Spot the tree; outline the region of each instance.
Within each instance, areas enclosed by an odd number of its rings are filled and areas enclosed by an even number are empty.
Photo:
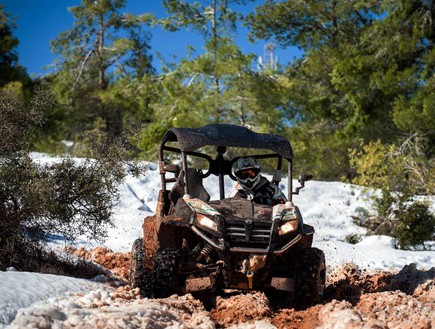
[[[373,106],[370,101],[371,97],[366,96],[374,91],[369,86],[365,87],[367,77],[370,73],[359,53],[359,41],[363,32],[371,23],[372,19],[367,9],[361,6],[361,1],[348,2],[334,1],[305,1],[287,1],[281,2],[269,1],[255,9],[255,13],[248,16],[247,21],[252,30],[251,38],[272,38],[278,45],[285,46],[293,45],[302,48],[305,52],[304,57],[291,64],[287,69],[286,74],[290,82],[289,95],[291,101],[289,111],[295,119],[290,122],[290,134],[296,153],[304,160],[298,162],[298,166],[313,173],[317,178],[330,179],[342,176],[344,171],[348,170],[347,149],[362,136],[356,132],[368,127],[367,121],[370,117],[364,112],[369,112]],[[342,70],[346,70],[344,77],[347,81],[340,79]],[[347,72],[355,72],[351,77]],[[359,77],[358,73],[367,75]],[[360,81],[365,82],[361,86]]]
[[[285,92],[287,80],[276,76],[274,71],[260,71],[253,69],[254,55],[243,53],[233,40],[237,25],[237,20],[242,17],[238,12],[231,10],[237,5],[242,5],[245,1],[220,1],[214,0],[203,3],[172,0],[163,2],[169,16],[158,21],[166,30],[175,31],[184,28],[200,33],[204,40],[203,52],[190,48],[190,54],[165,72],[161,77],[162,99],[152,105],[157,114],[143,132],[141,147],[149,154],[155,153],[155,146],[165,130],[172,126],[198,126],[210,123],[234,123],[253,128],[262,132],[278,132],[283,129],[282,119],[286,110],[286,101]]]
[[[53,51],[61,56],[57,64],[57,72],[53,78],[56,94],[62,104],[66,104],[72,111],[71,115],[75,124],[72,134],[92,128],[98,118],[102,120],[109,134],[116,136],[121,134],[123,127],[123,119],[124,113],[127,109],[122,106],[122,102],[113,102],[108,95],[121,77],[133,76],[139,78],[147,74],[154,74],[154,70],[151,65],[151,57],[148,53],[150,35],[142,29],[151,16],[146,14],[140,15],[123,14],[119,12],[125,7],[125,0],[83,0],[81,5],[69,8],[74,17],[74,26],[67,31],[61,33],[52,43]]]
[[[305,163],[315,170],[316,177],[334,179],[346,174],[351,177],[347,148],[357,148],[361,139],[367,142],[380,140],[384,143],[402,144],[408,137],[418,133],[420,140],[427,140],[424,144],[426,161],[430,161],[434,143],[433,136],[428,127],[432,124],[431,100],[429,96],[432,84],[431,80],[433,41],[432,21],[434,10],[433,3],[424,1],[381,1],[373,2],[361,0],[351,1],[303,1],[290,0],[282,2],[268,1],[247,18],[252,30],[252,38],[272,38],[282,46],[298,46],[305,51],[305,56],[288,67],[287,74],[291,84],[292,111],[298,120],[292,122],[292,135],[298,152],[306,159]]]
[[[16,49],[20,41],[13,35],[13,31],[16,27],[15,23],[11,19],[9,14],[4,11],[4,6],[0,4],[0,88],[4,87],[7,84],[13,82],[21,82],[27,91],[31,90],[32,82],[26,71],[18,62],[18,55]]]
[[[311,0],[303,1],[291,0],[283,1],[269,0],[256,8],[254,13],[248,15],[247,22],[252,31],[251,38],[264,39],[274,38],[275,42],[284,47],[292,45],[297,46],[306,51],[320,48],[324,45],[334,46],[339,45],[345,40],[358,39],[359,31],[372,23],[379,9],[379,2],[371,2],[362,0],[350,1],[319,1]]]
[[[170,31],[174,31],[184,28],[189,28],[201,34],[204,39],[206,54],[197,59],[195,67],[187,68],[191,71],[197,71],[196,74],[201,74],[203,79],[208,76],[205,82],[209,91],[214,90],[209,95],[215,99],[209,103],[214,104],[210,110],[215,122],[219,122],[223,113],[222,102],[219,100],[224,88],[222,81],[224,75],[232,74],[230,72],[239,69],[234,67],[234,63],[230,63],[232,56],[237,57],[241,61],[240,52],[233,43],[231,37],[231,32],[235,31],[237,19],[240,15],[238,13],[231,10],[231,4],[240,4],[245,2],[241,0],[224,1],[214,0],[208,1],[203,5],[197,2],[188,2],[176,0],[164,0],[163,4],[169,13],[169,17],[160,21],[161,26]]]

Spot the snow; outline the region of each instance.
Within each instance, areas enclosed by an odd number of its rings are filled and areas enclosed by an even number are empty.
[[[18,309],[27,307],[39,301],[48,299],[57,296],[65,296],[74,293],[104,288],[103,284],[87,280],[55,275],[23,272],[11,270],[6,272],[0,271],[0,328],[6,324],[10,323],[14,319]]]
[[[325,251],[327,266],[334,266],[351,262],[366,270],[399,270],[407,264],[415,263],[419,269],[427,270],[435,266],[435,251],[409,251],[394,249],[394,239],[387,236],[364,236],[365,229],[356,225],[351,217],[362,211],[373,212],[368,198],[373,191],[367,191],[361,187],[340,182],[330,182],[310,181],[292,200],[299,207],[306,223],[314,226],[316,232],[313,245]],[[18,312],[35,312],[40,307],[50,307],[48,302],[81,292],[99,291],[99,295],[92,297],[100,300],[104,299],[104,290],[109,288],[100,283],[88,280],[44,274],[9,271],[0,273],[0,328],[6,327],[15,317]],[[108,238],[104,246],[116,251],[123,252],[129,251],[134,240],[142,235],[142,222],[144,217],[152,214],[156,207],[158,193],[160,186],[160,177],[157,165],[149,162],[147,174],[142,178],[127,177],[121,188],[121,197],[114,210],[114,227],[109,229]],[[150,304],[147,312],[141,315],[146,318],[157,317],[163,322],[165,317],[172,320],[171,328],[181,327],[162,305]],[[213,199],[217,199],[219,195],[217,178],[211,176],[203,184]],[[353,244],[346,242],[346,237],[355,234],[363,237],[359,243]],[[33,157],[44,163],[57,160],[41,154],[33,154]],[[226,196],[232,191],[235,182],[229,180],[225,181]],[[81,245],[90,248],[98,246],[94,241],[79,240]],[[286,179],[279,186],[286,192]],[[435,197],[428,198],[434,208]],[[53,311],[52,317],[64,316]],[[269,326],[256,323],[258,328]],[[57,246],[63,242],[53,241]],[[298,186],[297,180],[292,185]],[[204,322],[202,327],[209,327]],[[141,303],[152,303],[146,300]]]

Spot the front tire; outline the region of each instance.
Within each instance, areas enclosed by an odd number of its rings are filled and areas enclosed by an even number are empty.
[[[132,246],[131,254],[131,258],[129,272],[129,282],[131,287],[136,288],[142,288],[143,283],[144,271],[143,263],[144,255],[144,251],[143,246],[142,239],[136,239]]]
[[[322,250],[315,248],[306,248],[301,250],[298,259],[295,287],[296,297],[295,301],[298,306],[305,307],[312,306],[322,301],[325,289],[326,275],[325,256]]]
[[[180,251],[173,247],[168,247],[162,249],[157,252],[155,260],[154,285],[154,296],[162,298],[167,297],[173,294],[180,293],[180,289],[179,284],[180,280],[178,272],[178,268],[180,259]]]

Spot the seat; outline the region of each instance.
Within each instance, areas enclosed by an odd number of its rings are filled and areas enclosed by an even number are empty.
[[[188,193],[193,198],[198,198],[206,202],[210,200],[210,195],[206,190],[203,185],[203,179],[200,174],[200,171],[193,168],[187,168],[187,176],[189,184],[189,188]],[[184,175],[184,171],[181,171],[178,177],[176,182],[169,193],[169,197],[171,205],[175,205],[178,199],[184,195],[185,191],[184,189],[185,185]]]

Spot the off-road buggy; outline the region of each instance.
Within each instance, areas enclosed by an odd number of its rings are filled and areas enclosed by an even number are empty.
[[[293,191],[292,180],[292,150],[289,140],[277,135],[256,133],[246,128],[233,125],[213,124],[198,128],[172,128],[163,136],[159,151],[159,167],[162,185],[158,197],[156,215],[145,218],[143,226],[144,238],[134,241],[130,271],[130,284],[140,288],[145,297],[165,297],[175,293],[180,294],[191,292],[216,291],[223,289],[260,290],[272,296],[292,300],[303,305],[315,303],[322,297],[325,284],[325,260],[323,251],[312,247],[314,228],[304,223],[300,211],[292,202],[292,195],[296,194],[311,177],[306,175],[299,177],[300,186]],[[288,202],[271,206],[261,205],[240,197],[226,197],[225,180],[236,180],[232,171],[233,165],[241,155],[247,154],[265,163],[270,169],[273,164],[273,183],[280,185],[283,162],[286,162],[288,186]],[[210,196],[203,186],[203,179],[215,175],[216,186],[219,185],[219,200],[210,201]]]

